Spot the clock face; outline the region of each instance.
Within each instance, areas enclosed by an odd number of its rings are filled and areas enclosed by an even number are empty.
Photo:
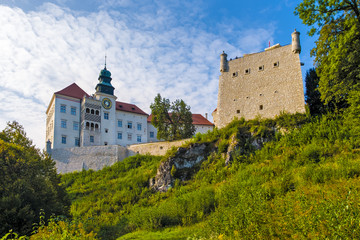
[[[106,109],[110,109],[112,105],[112,103],[110,99],[108,98],[104,98],[102,101],[102,106]]]

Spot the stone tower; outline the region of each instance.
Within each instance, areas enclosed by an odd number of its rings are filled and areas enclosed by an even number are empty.
[[[295,31],[291,34],[292,38],[292,52],[294,53],[298,53],[300,54],[301,52],[300,37],[299,38],[300,34],[295,28]]]
[[[303,88],[303,84],[299,54],[301,50],[300,41],[299,37],[300,33],[296,31],[292,35],[292,44],[284,46],[277,44],[266,49],[262,52],[251,54],[246,54],[242,57],[234,59],[227,60],[227,55],[223,52],[220,56],[220,69],[218,99],[217,108],[213,113],[214,122],[216,126],[220,128],[225,126],[235,118],[244,118],[247,120],[252,119],[258,116],[265,118],[273,118],[278,115],[283,111],[291,113],[305,113],[305,105]]]

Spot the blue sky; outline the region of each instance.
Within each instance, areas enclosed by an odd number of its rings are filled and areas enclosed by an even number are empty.
[[[104,55],[107,54],[107,65],[112,74],[115,93],[119,101],[134,103],[150,114],[149,106],[157,93],[173,101],[180,98],[190,105],[193,113],[210,114],[216,108],[219,71],[219,56],[223,50],[232,58],[248,53],[263,51],[269,43],[286,45],[291,43],[291,34],[295,28],[300,32],[302,51],[300,58],[303,63],[303,79],[307,69],[312,67],[313,61],[310,57],[310,50],[314,45],[314,39],[307,36],[308,27],[304,26],[299,18],[293,14],[295,7],[302,1],[280,0],[276,1],[192,0],[173,1],[169,0],[55,0],[51,1],[29,0],[0,0],[0,102],[0,130],[5,127],[7,121],[17,120],[25,129],[29,136],[39,148],[44,148],[46,110],[53,93],[75,82],[89,94],[94,93],[98,75],[104,64]]]

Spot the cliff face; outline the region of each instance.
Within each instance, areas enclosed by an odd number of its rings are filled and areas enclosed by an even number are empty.
[[[195,143],[186,148],[180,147],[177,151],[174,156],[170,157],[165,161],[161,163],[159,167],[155,178],[150,179],[150,187],[158,191],[163,192],[168,190],[174,183],[175,179],[179,179],[183,181],[189,179],[199,168],[202,161],[206,159],[210,153],[214,151],[214,148],[211,143]]]
[[[241,155],[246,155],[261,148],[265,142],[270,139],[257,136],[253,136],[251,132],[242,130],[233,134],[227,139],[222,139],[215,142],[193,143],[186,147],[180,147],[173,156],[170,157],[161,163],[157,171],[155,178],[150,179],[149,186],[156,191],[165,192],[174,185],[176,179],[183,181],[190,179],[201,167],[201,163],[205,160],[212,154],[220,154],[224,161],[224,167],[228,166],[237,157]],[[222,141],[226,143],[224,147],[220,147]]]

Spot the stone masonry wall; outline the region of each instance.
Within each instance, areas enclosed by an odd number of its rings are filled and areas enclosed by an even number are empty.
[[[216,126],[221,128],[225,126],[236,117],[239,118],[243,117],[248,120],[260,116],[266,118],[272,118],[279,114],[282,110],[290,113],[305,112],[305,108],[303,86],[300,58],[298,53],[293,53],[291,45],[281,47],[277,47],[258,53],[245,55],[240,58],[234,59],[228,62],[228,71],[222,73],[219,78],[219,87],[217,111],[214,120]]]
[[[124,147],[119,145],[97,146],[76,147],[72,148],[54,149],[51,150],[51,156],[55,161],[58,174],[59,173],[66,173],[75,171],[88,170],[88,169],[99,170],[106,166],[110,166],[115,163],[122,160],[127,157],[139,154],[164,155],[168,149],[174,146],[177,147],[182,145],[186,140],[179,140],[181,141],[167,142],[161,142],[142,144],[131,145],[127,147]]]

